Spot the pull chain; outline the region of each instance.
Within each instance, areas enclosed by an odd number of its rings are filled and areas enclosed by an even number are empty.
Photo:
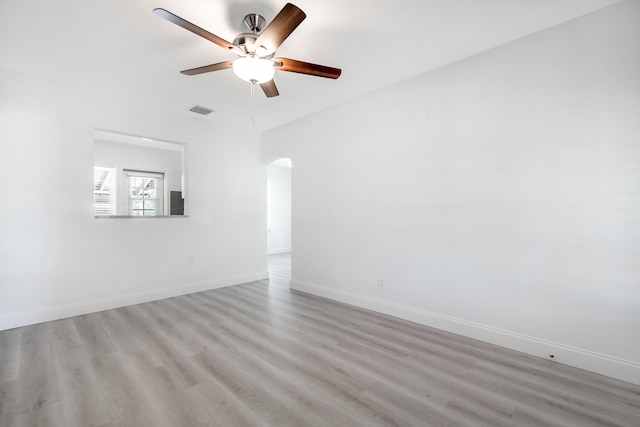
[[[251,87],[250,92],[251,90],[250,113],[250,121],[252,126],[255,126],[255,113],[254,115],[255,109],[255,87],[256,83],[257,82],[253,81],[250,84]]]

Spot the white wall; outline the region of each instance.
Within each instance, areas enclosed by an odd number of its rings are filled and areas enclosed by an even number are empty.
[[[291,252],[291,168],[279,166],[271,165],[267,167],[267,178],[270,188],[270,226],[268,230],[267,241],[267,254],[273,254]]]
[[[260,161],[260,142],[258,134],[217,125],[186,113],[170,113],[116,99],[107,94],[98,94],[0,69],[0,182],[3,186],[0,216],[0,330],[6,328],[174,295],[266,278],[265,194],[266,172]],[[143,219],[93,219],[93,128],[109,130],[186,144],[189,218]]]
[[[544,357],[555,354],[555,360],[640,384],[640,129],[640,2],[627,1],[270,131],[263,135],[263,160],[279,156],[291,157],[296,167],[293,185],[293,288],[340,300]],[[386,290],[377,289],[377,277],[384,277]]]

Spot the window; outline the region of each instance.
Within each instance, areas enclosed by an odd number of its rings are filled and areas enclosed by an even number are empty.
[[[132,216],[159,216],[163,215],[164,174],[150,172],[125,170],[124,173],[127,179],[128,197],[128,214]]]
[[[94,169],[94,215],[98,216],[111,215],[115,215],[116,210],[115,201],[115,169],[95,166]]]
[[[117,168],[113,168],[94,166],[94,216],[116,216],[120,215],[133,216],[162,216],[164,212],[164,173],[160,173],[145,171],[122,170],[120,177],[122,185],[118,185],[116,177],[119,172]],[[121,208],[116,207],[119,200]]]

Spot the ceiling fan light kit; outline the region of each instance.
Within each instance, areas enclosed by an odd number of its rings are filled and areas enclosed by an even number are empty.
[[[275,72],[273,61],[265,59],[249,56],[236,59],[233,63],[233,69],[235,74],[241,79],[253,84],[260,84],[265,83],[273,79]]]
[[[152,11],[157,15],[232,52],[238,56],[236,60],[222,62],[181,71],[184,75],[194,75],[231,68],[238,77],[252,85],[259,84],[266,96],[271,97],[280,95],[273,79],[276,69],[283,71],[335,79],[341,75],[341,69],[285,58],[274,58],[276,50],[306,17],[305,13],[295,5],[287,3],[271,22],[265,27],[266,20],[260,14],[249,14],[245,16],[244,22],[251,32],[238,34],[231,43],[162,8],[157,8]]]

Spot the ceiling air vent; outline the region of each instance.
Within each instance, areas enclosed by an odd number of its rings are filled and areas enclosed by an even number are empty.
[[[190,109],[189,111],[199,114],[203,115],[207,115],[214,111],[213,110],[208,108],[196,105],[191,108]]]

